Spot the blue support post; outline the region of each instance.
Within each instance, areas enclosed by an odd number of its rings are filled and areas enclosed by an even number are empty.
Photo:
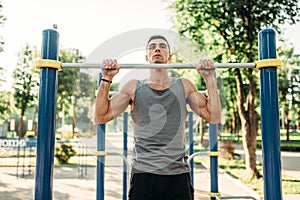
[[[188,128],[189,132],[188,130],[189,136],[189,155],[192,155],[194,152],[194,147],[193,143],[194,145],[193,138],[193,112],[189,112],[188,115],[188,124],[189,130]],[[194,185],[194,161],[195,160],[191,159],[190,164],[191,171],[190,174],[191,180],[191,184]]]
[[[264,190],[264,200],[282,200],[281,177],[280,143],[279,115],[278,100],[277,71],[277,66],[271,67],[264,67],[260,69],[260,93],[261,111],[262,133],[263,162]],[[276,59],[276,41],[275,37],[276,33],[273,29],[263,29],[259,34],[259,60],[270,59]]]
[[[97,156],[97,183],[96,192],[97,200],[104,200],[104,173],[105,161],[105,157],[104,155],[101,155]],[[100,152],[104,152],[105,150],[105,124],[98,124],[97,131],[97,151]],[[102,77],[102,73],[99,73],[98,85],[98,89],[99,88]]]
[[[123,117],[123,154],[126,159],[128,155],[127,137],[128,129],[128,112],[124,112]],[[123,200],[126,200],[127,198],[127,166],[125,161],[123,161]]]
[[[35,200],[51,200],[52,198],[54,156],[55,134],[56,103],[57,89],[58,69],[52,67],[42,66],[40,70],[40,79],[39,100],[38,123],[37,148],[36,166],[35,187]],[[58,43],[59,35],[57,31],[49,29],[43,31],[42,49],[41,56],[42,59],[54,60],[57,61],[58,57]]]
[[[219,193],[218,188],[218,156],[214,155],[211,154],[216,152],[218,152],[218,125],[216,124],[209,124],[209,135],[210,153],[211,153],[210,158],[210,168],[211,186],[211,190],[210,192],[211,200],[216,200],[215,195]]]

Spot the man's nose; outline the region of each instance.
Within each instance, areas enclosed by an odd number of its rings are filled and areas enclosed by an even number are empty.
[[[158,45],[157,47],[156,45],[155,52],[160,52],[161,51]]]

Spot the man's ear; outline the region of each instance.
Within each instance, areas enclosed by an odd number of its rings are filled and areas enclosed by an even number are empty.
[[[168,62],[171,61],[172,57],[171,53],[168,58]]]
[[[145,59],[148,63],[149,60],[148,55],[145,55]]]

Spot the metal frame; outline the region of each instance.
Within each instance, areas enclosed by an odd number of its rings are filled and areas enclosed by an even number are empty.
[[[259,34],[259,62],[255,63],[226,63],[214,64],[213,68],[255,68],[260,69],[260,94],[263,152],[263,174],[268,177],[264,181],[264,195],[265,199],[282,200],[281,177],[280,146],[279,115],[278,100],[277,69],[280,63],[276,58],[276,42],[274,29],[264,29]],[[59,45],[58,40],[59,35],[57,31],[48,29],[43,31],[42,53],[41,58],[52,62],[43,62],[43,65],[37,65],[41,72],[40,83],[38,130],[37,147],[37,159],[35,185],[35,200],[52,200],[53,196],[52,192],[54,159],[56,98],[57,94],[57,75],[59,68],[102,68],[101,64],[78,63],[70,64],[66,63],[62,64],[58,62],[58,49]],[[120,64],[120,68],[140,68],[138,69],[153,68],[163,69],[171,68],[175,69],[194,68],[200,64]],[[98,156],[97,163],[97,188],[97,200],[104,200],[104,156]],[[217,156],[211,156],[211,163],[213,160],[213,165],[211,165],[211,179],[213,184],[211,184],[211,194],[215,194],[210,198],[214,200],[218,193],[217,173]],[[97,151],[105,151],[105,124],[98,124],[98,142]],[[213,153],[217,151],[217,125],[212,124],[209,129],[210,131],[210,140],[211,144],[210,149]]]
[[[140,69],[192,69],[196,68],[199,64],[195,63],[179,63],[159,64],[139,64],[129,63],[127,64],[119,64],[120,68],[129,69],[137,68]],[[65,68],[73,68],[88,69],[103,68],[103,65],[99,63],[61,63],[61,67],[64,69]],[[214,68],[254,68],[256,67],[256,63],[215,63],[213,67]]]

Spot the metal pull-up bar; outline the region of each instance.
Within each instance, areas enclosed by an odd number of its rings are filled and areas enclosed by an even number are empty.
[[[118,64],[121,68],[128,69],[136,68],[141,69],[160,69],[164,68],[169,69],[193,69],[200,65],[196,63],[179,63],[159,64],[135,64],[131,63],[129,64]],[[256,63],[215,63],[213,67],[214,68],[254,68],[256,67]],[[63,63],[61,64],[62,68],[103,68],[103,65],[98,63]]]
[[[70,68],[91,69],[101,69],[103,68],[103,64],[99,63],[62,63],[58,61],[54,60],[45,59],[41,59],[36,62],[37,69],[38,68],[46,67],[60,69]],[[197,63],[179,63],[157,64],[145,64],[129,63],[121,64],[117,64],[119,65],[121,69],[135,69],[133,68],[140,69],[193,69],[200,65]],[[212,68],[202,68],[205,69],[218,69],[227,68],[225,69],[232,68],[254,68],[273,67],[277,67],[281,66],[281,61],[277,59],[267,59],[265,60],[261,60],[254,63],[215,63]]]

